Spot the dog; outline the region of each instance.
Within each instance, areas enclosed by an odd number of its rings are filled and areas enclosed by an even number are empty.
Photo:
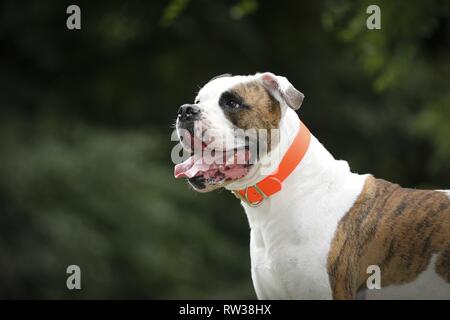
[[[450,191],[407,189],[368,174],[352,173],[347,162],[333,157],[300,120],[296,112],[304,101],[304,95],[293,86],[287,78],[267,72],[246,76],[223,75],[212,79],[200,89],[193,104],[185,104],[179,108],[176,126],[181,145],[194,154],[189,159],[175,166],[175,178],[185,178],[196,191],[207,192],[221,188],[232,191],[241,201],[249,221],[250,235],[251,274],[257,299],[450,299]],[[238,150],[243,150],[244,163],[224,165],[202,163],[202,152],[212,144],[218,150],[222,136],[238,129],[247,130],[253,129],[277,132],[278,138],[267,143],[266,153],[256,159],[248,154],[249,144],[258,145],[253,134],[253,142],[236,141],[234,148],[222,150],[235,158]],[[182,130],[187,132],[191,142],[203,139],[200,148],[195,152]],[[371,269],[379,278],[379,286],[370,287]],[[263,170],[263,163],[272,163],[273,171]],[[210,135],[206,140],[202,133],[208,131]],[[196,125],[202,125],[200,131],[195,129]]]

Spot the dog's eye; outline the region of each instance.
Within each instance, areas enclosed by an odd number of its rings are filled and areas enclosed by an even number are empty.
[[[227,91],[223,93],[219,99],[219,105],[226,110],[231,111],[229,112],[236,111],[237,111],[248,107],[240,96],[235,93],[230,91]]]
[[[227,106],[231,108],[236,109],[241,107],[241,104],[238,102],[234,100],[228,100],[226,103]]]

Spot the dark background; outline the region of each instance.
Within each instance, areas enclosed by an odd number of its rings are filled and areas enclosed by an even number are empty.
[[[194,193],[183,181],[173,179],[170,136],[178,105],[193,101],[196,91],[212,77],[222,73],[245,74],[267,71],[286,76],[307,97],[298,113],[313,133],[336,158],[348,160],[354,171],[372,174],[406,186],[425,188],[450,188],[450,30],[448,1],[262,1],[252,0],[230,1],[183,0],[165,1],[9,1],[0,3],[0,298],[255,298],[250,278],[248,226],[245,215],[237,200],[226,191],[203,194]],[[66,287],[66,267],[71,264],[80,265],[82,272],[82,291],[69,291]],[[82,14],[82,30],[70,32],[66,27],[66,7],[71,4],[80,5]],[[371,3],[381,6],[382,30],[366,29],[366,9]]]

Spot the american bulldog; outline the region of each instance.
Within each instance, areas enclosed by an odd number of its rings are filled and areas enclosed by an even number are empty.
[[[192,156],[175,166],[175,178],[186,178],[194,189],[200,192],[207,192],[220,188],[231,190],[242,203],[248,218],[250,229],[251,276],[258,299],[450,299],[450,191],[408,189],[368,174],[358,174],[351,171],[347,162],[333,157],[300,120],[296,112],[302,103],[304,96],[284,77],[267,72],[248,76],[223,75],[210,80],[198,93],[193,104],[185,104],[179,108],[176,127],[181,144]],[[381,288],[367,288],[368,271],[371,266],[379,269]],[[229,136],[233,136],[233,144],[228,143]]]

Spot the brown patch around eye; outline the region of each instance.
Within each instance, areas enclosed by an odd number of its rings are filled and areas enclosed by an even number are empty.
[[[242,110],[226,113],[227,117],[238,127],[244,129],[266,129],[268,130],[278,128],[279,121],[281,117],[281,110],[279,102],[269,94],[267,90],[260,84],[256,82],[250,82],[238,85],[231,90],[234,94],[241,98],[244,105]]]
[[[267,130],[268,144],[268,151],[272,146],[271,139],[272,129],[278,129],[281,116],[281,108],[279,102],[260,84],[256,82],[248,82],[236,86],[223,94],[219,103],[224,111],[226,117],[237,127],[245,130],[252,129],[263,129]],[[227,107],[227,99],[233,99],[240,104],[238,108],[231,108]]]

